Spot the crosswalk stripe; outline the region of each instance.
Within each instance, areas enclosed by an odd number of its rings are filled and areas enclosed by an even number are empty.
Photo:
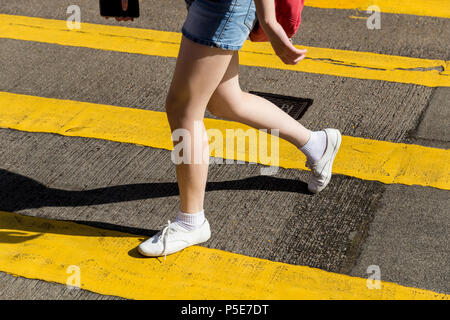
[[[445,18],[450,18],[450,1],[446,0],[427,0],[425,4],[422,0],[394,0],[396,1],[388,0],[338,0],[334,1],[324,0],[306,0],[304,5],[312,7],[332,9],[354,9],[366,11],[369,6],[376,5],[379,7],[381,12],[426,16],[431,16]]]
[[[241,65],[270,68],[361,79],[378,80],[422,85],[432,87],[450,87],[450,62],[442,60],[432,60],[354,51],[323,48],[296,46],[308,49],[307,59],[296,65],[286,65],[276,56],[269,43],[253,43],[248,40],[240,51],[240,61]],[[66,25],[67,21],[0,14],[0,38],[5,38],[39,42],[70,46],[80,47],[166,57],[177,57],[181,37],[181,33],[145,29],[83,23],[80,30],[69,30]]]
[[[14,275],[75,286],[78,275],[80,288],[107,295],[111,295],[134,299],[318,299],[431,299],[448,300],[450,296],[436,292],[402,286],[394,283],[380,282],[381,289],[368,289],[367,279],[352,277],[303,266],[298,266],[250,257],[224,251],[196,246],[188,248],[165,259],[140,258],[135,248],[145,237],[100,229],[65,221],[57,221],[20,215],[16,213],[0,212],[0,270]]]
[[[169,150],[173,149],[169,127],[165,113],[161,112],[73,101],[39,97],[4,92],[0,92],[0,127],[32,132],[40,132],[55,133],[60,135],[102,139],[142,145]],[[407,144],[387,142],[348,136],[343,136],[342,145],[334,163],[333,172],[366,180],[374,180],[389,184],[421,185],[450,190],[450,150],[439,149]],[[257,130],[236,122],[212,119],[205,119],[204,123],[211,137],[211,130],[215,129],[228,140],[235,138],[227,134],[227,129],[240,130],[254,132],[256,140],[245,145],[245,150],[238,152],[236,143],[233,152],[224,152],[227,142],[223,142],[223,147],[211,151],[211,155],[216,157],[235,160],[249,160],[260,163],[269,164],[258,152],[266,143],[269,150],[272,145],[268,135],[257,135]],[[299,150],[285,140],[279,139],[279,167],[305,170],[305,158]]]

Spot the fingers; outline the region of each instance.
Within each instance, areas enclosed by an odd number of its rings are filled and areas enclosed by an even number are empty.
[[[134,18],[130,17],[116,17],[114,18],[118,21],[134,21]]]
[[[284,49],[279,52],[279,56],[282,61],[286,64],[290,65],[294,65],[296,64],[305,58],[307,50],[305,49],[299,49],[295,47],[292,43],[292,41],[288,42],[290,43],[285,43]]]
[[[305,58],[305,55],[301,55],[301,56],[294,60],[294,64],[296,64]]]
[[[300,54],[294,54],[291,52],[280,55],[279,56],[282,61],[286,64],[291,65],[295,65],[306,57],[306,50],[302,50],[302,53]]]
[[[118,16],[113,18],[117,19],[115,20],[118,21],[134,21],[134,18],[132,17],[124,17]],[[123,11],[127,11],[128,7],[128,0],[121,0],[121,4],[122,8]],[[110,18],[109,16],[105,16],[106,19]]]
[[[117,16],[116,18],[115,16],[116,21],[134,21],[134,18],[130,17],[123,17]],[[127,11],[128,7],[128,0],[121,0],[122,9],[123,11]],[[107,19],[110,17],[104,17]]]
[[[304,54],[306,54],[307,50],[305,49],[299,49],[292,45],[292,47],[290,48],[292,52],[299,55]]]
[[[276,54],[285,64],[292,65],[296,64],[305,58],[307,51],[306,49],[300,49],[294,46],[291,39],[288,41],[283,41],[287,39],[279,41],[275,41],[278,39],[274,39],[270,42]]]
[[[290,65],[294,65],[296,64],[304,58],[305,57],[299,56],[301,57],[284,56],[279,58],[286,64]]]
[[[118,21],[134,21],[134,18],[132,17],[113,17]],[[105,16],[106,19],[108,19],[111,17],[109,16]]]
[[[127,11],[128,7],[128,0],[122,0],[121,2],[122,6],[122,10],[125,11]]]
[[[300,50],[300,52],[298,53],[300,53],[294,60],[294,64],[296,64],[302,60],[306,57],[306,53],[307,51],[305,48],[304,50]]]
[[[292,45],[291,51],[288,55],[288,59],[286,59],[290,62],[288,64],[296,65],[294,64],[296,64],[305,58],[307,50],[305,49],[299,49],[293,46]]]

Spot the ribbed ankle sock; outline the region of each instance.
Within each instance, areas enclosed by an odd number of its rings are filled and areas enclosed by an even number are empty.
[[[188,213],[185,213],[180,210],[174,222],[174,224],[175,224],[181,227],[187,231],[191,231],[196,229],[198,228],[204,223],[205,219],[204,210],[201,211],[197,213],[192,214]]]
[[[303,147],[299,148],[306,156],[308,160],[312,161],[316,161],[320,159],[323,155],[326,149],[327,143],[327,139],[325,131],[313,131],[315,132],[311,132],[310,138],[306,144]]]

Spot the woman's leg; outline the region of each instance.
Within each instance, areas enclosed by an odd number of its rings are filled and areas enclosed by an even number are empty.
[[[224,77],[212,96],[208,104],[208,110],[213,114],[219,117],[226,119],[243,123],[258,129],[279,129],[279,133],[280,137],[292,143],[299,148],[305,145],[310,137],[310,131],[271,102],[259,96],[244,92],[240,88],[238,76],[239,66],[239,59],[238,52],[235,52]]]
[[[180,195],[180,210],[186,213],[195,213],[203,210],[203,205],[208,169],[208,161],[204,161],[203,152],[208,152],[208,141],[199,142],[202,137],[194,135],[194,127],[201,125],[202,135],[206,133],[203,124],[204,114],[209,100],[222,79],[229,65],[233,52],[221,49],[206,46],[195,43],[183,36],[172,81],[166,101],[166,111],[172,132],[178,129],[184,129],[189,132],[191,139],[191,151],[187,163],[176,164],[176,170]],[[202,159],[201,163],[195,163],[197,159]],[[194,144],[194,138],[198,140]]]
[[[333,162],[340,146],[341,140],[341,135],[339,131],[335,129],[326,129],[322,131],[311,132],[294,119],[266,99],[242,91],[239,85],[238,75],[239,61],[238,53],[235,52],[226,73],[220,84],[215,91],[208,104],[208,108],[210,112],[219,117],[234,121],[241,122],[258,129],[278,129],[280,137],[290,142],[296,146],[306,155],[307,159],[306,166],[310,168],[312,172],[308,182],[308,190],[313,193],[317,193],[323,190],[327,185],[331,179]]]
[[[168,226],[154,236],[140,244],[138,249],[141,254],[148,256],[158,256],[170,254],[181,250],[186,247],[207,241],[211,234],[208,221],[204,217],[203,206],[206,184],[209,159],[208,140],[202,140],[206,133],[203,123],[203,119],[207,104],[223,77],[229,65],[233,52],[217,48],[201,45],[191,41],[183,36],[172,81],[166,101],[166,111],[176,147],[179,133],[181,138],[178,143],[182,143],[183,147],[180,155],[181,163],[176,164],[176,171],[180,195],[180,209],[174,223],[169,223]],[[183,140],[189,138],[188,142]]]

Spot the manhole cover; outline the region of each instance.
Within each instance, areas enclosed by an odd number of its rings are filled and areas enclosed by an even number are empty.
[[[313,99],[294,97],[275,94],[260,92],[250,91],[251,94],[254,94],[264,98],[270,101],[276,105],[295,119],[298,120],[302,117],[310,105],[311,106],[313,103]]]

